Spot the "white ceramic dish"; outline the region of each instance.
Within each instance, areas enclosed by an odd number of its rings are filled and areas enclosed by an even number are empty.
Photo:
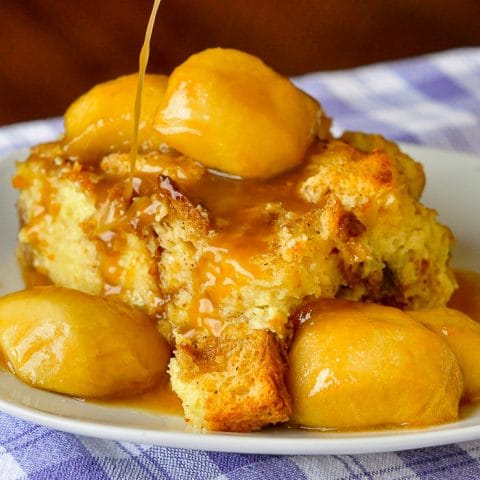
[[[289,454],[329,454],[389,451],[445,444],[480,438],[480,406],[473,408],[459,422],[418,430],[397,430],[344,433],[321,432],[281,428],[246,434],[209,433],[205,434],[194,434],[180,417],[160,415],[125,408],[100,406],[28,387],[7,372],[0,372],[0,409],[9,414],[43,425],[73,433],[104,438],[178,447],[248,453]],[[423,202],[440,211],[440,220],[451,227],[458,239],[454,254],[454,266],[480,271],[480,224],[478,210],[480,203],[480,158],[473,156],[409,145],[403,145],[405,150],[425,165],[428,180]],[[14,205],[16,194],[9,184],[15,161],[26,155],[24,151],[0,157],[0,294],[23,288],[14,253],[17,222]]]

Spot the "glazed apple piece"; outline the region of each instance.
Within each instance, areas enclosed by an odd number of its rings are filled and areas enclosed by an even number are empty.
[[[99,84],[80,97],[70,106],[65,114],[65,128],[64,147],[67,154],[73,157],[78,156],[83,161],[95,161],[98,155],[102,155],[110,152],[125,152],[129,150],[132,137],[135,96],[137,85],[137,74],[132,74]],[[162,141],[157,131],[152,128],[153,117],[165,93],[167,82],[167,76],[150,74],[145,76],[143,92],[138,141],[141,149],[146,150],[158,148]]]
[[[154,323],[148,316],[136,309],[119,302],[56,286],[34,287],[34,288],[7,295],[0,299],[0,343],[7,365],[23,381],[35,387],[84,398],[114,397],[141,393],[155,386],[165,374],[170,356],[170,347],[157,330]]]
[[[323,116],[319,103],[298,89],[287,79],[276,73],[256,57],[236,50],[215,48],[206,50],[192,56],[174,70],[169,79],[166,93],[155,119],[155,126],[170,146],[210,168],[229,174],[247,178],[268,178],[290,169],[300,164],[307,149],[319,131],[319,124],[323,135],[327,135],[329,120]]]
[[[442,336],[457,357],[464,377],[464,398],[468,401],[474,401],[480,399],[480,324],[458,310],[447,308],[435,308],[408,312],[410,316],[431,330]]]
[[[463,387],[461,371],[455,356],[443,339],[413,320],[399,309],[371,304],[338,300],[322,300],[307,306],[299,316],[301,323],[298,327],[289,358],[289,383],[294,405],[293,410],[293,422],[302,426],[326,429],[351,429],[381,427],[391,425],[429,425],[455,420],[458,416],[459,401]]]

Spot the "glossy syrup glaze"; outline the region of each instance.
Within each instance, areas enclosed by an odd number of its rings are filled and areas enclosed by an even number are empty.
[[[93,400],[92,403],[112,407],[129,408],[163,414],[183,416],[183,409],[180,400],[177,395],[173,392],[169,381],[163,381],[151,390],[143,394],[125,398],[102,400]]]
[[[476,272],[465,270],[455,270],[455,277],[459,286],[452,296],[448,304],[449,307],[456,309],[466,314],[474,320],[480,323],[480,274]]]

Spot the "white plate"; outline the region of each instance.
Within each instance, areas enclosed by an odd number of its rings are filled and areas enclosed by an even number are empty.
[[[438,445],[480,438],[480,406],[474,408],[460,421],[440,426],[418,430],[398,430],[345,433],[329,433],[281,428],[246,434],[232,434],[220,433],[194,434],[180,417],[160,415],[125,408],[100,406],[28,387],[6,372],[0,372],[0,409],[9,414],[47,426],[73,433],[118,440],[124,440],[168,446],[234,452],[280,454],[329,454],[389,451]],[[478,210],[480,203],[480,158],[469,155],[435,150],[423,147],[405,145],[404,149],[425,165],[428,179],[424,203],[437,209],[440,213],[440,220],[451,227],[458,239],[454,254],[454,266],[480,271],[480,224]],[[15,193],[9,184],[14,167],[14,161],[25,156],[25,151],[0,157],[0,294],[22,288],[21,280],[14,254],[17,223],[14,205]]]

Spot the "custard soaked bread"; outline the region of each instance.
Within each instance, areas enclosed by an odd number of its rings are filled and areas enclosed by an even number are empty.
[[[83,127],[66,113],[67,133],[60,141],[35,147],[27,161],[18,165],[14,185],[21,190],[18,205],[20,217],[19,256],[23,265],[47,276],[53,283],[98,295],[114,296],[157,317],[159,329],[175,348],[170,367],[172,386],[182,400],[186,418],[197,428],[242,431],[255,430],[267,424],[289,420],[292,402],[285,384],[287,350],[292,336],[291,314],[306,300],[337,297],[382,303],[412,309],[444,305],[456,286],[448,265],[452,238],[450,231],[436,222],[436,213],[418,202],[425,182],[422,167],[389,142],[378,136],[350,132],[335,140],[329,133],[329,122],[318,104],[256,59],[241,53],[217,49],[203,52],[172,74],[165,91],[162,82],[151,82],[158,87],[158,112],[143,119],[145,132],[153,126],[165,143],[143,142],[130,176],[131,159],[123,136],[105,135],[104,123],[125,125],[109,115],[120,110],[108,103],[108,90],[97,87],[76,102],[92,103],[101,106],[81,116]],[[282,88],[284,104],[270,88]],[[281,156],[282,147],[289,151],[288,157]],[[227,160],[216,154],[215,145]]]

